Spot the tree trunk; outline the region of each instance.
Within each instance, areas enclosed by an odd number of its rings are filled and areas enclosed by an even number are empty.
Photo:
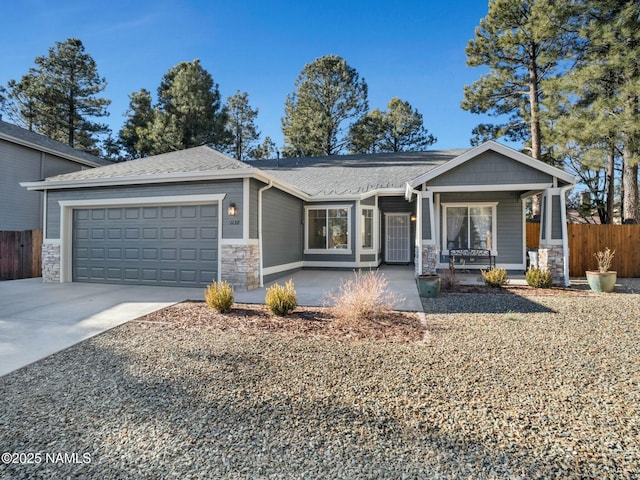
[[[606,223],[609,224],[613,223],[614,209],[615,183],[615,146],[611,146],[607,167],[606,176]]]
[[[627,142],[625,142],[623,153],[623,181],[622,222],[626,224],[637,224],[640,218],[638,205],[639,201],[638,190],[638,164],[634,160]]]
[[[529,67],[529,92],[530,114],[531,150],[532,157],[536,159],[541,159],[541,136],[539,114],[539,81],[536,62],[537,48],[536,43],[531,43],[529,48],[532,63]],[[540,215],[541,195],[535,195],[532,199],[532,214],[534,218],[539,217]]]

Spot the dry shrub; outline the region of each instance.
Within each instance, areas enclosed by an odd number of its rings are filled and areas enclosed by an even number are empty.
[[[221,283],[215,282],[205,288],[205,300],[208,306],[220,313],[225,313],[230,311],[234,301],[234,295],[233,288],[225,281],[219,282]]]
[[[329,292],[325,294],[326,298],[333,306],[332,310],[335,318],[342,322],[356,322],[362,320],[371,320],[389,313],[403,300],[388,290],[388,283],[383,274],[371,271],[364,273],[355,271],[353,278],[343,281],[337,293]]]
[[[293,282],[291,279],[283,286],[277,283],[266,289],[265,303],[269,311],[274,314],[280,316],[284,316],[293,312],[297,305],[297,297]]]
[[[460,282],[457,276],[457,273],[454,265],[451,261],[448,268],[441,277],[441,284],[443,289],[448,290],[453,290],[458,286]]]

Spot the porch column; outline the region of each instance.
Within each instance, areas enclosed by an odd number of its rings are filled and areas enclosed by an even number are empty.
[[[555,284],[569,285],[568,261],[569,257],[567,225],[566,220],[566,192],[572,185],[560,188],[549,188],[545,190],[542,196],[541,213],[540,238],[538,254],[539,269],[550,271]]]
[[[439,250],[435,236],[435,221],[433,199],[433,192],[421,190],[418,195],[419,206],[418,211],[420,212],[419,217],[420,220],[417,225],[416,240],[416,272],[418,275],[435,273],[438,262]]]

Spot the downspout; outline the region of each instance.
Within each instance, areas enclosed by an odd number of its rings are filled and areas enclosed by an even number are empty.
[[[563,271],[565,287],[570,287],[569,268],[568,261],[569,257],[569,253],[568,230],[567,226],[566,203],[566,192],[574,187],[574,185],[568,185],[561,188],[561,220],[562,224],[563,244],[564,257],[563,262]]]
[[[263,223],[262,193],[267,190],[273,187],[273,181],[270,179],[268,184],[258,190],[258,230],[259,242],[260,260],[259,283],[260,288],[264,287],[263,275],[264,266],[263,243],[263,230],[262,232]]]

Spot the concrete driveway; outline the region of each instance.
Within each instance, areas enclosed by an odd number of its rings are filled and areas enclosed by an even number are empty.
[[[203,290],[199,288],[184,288],[72,283],[43,283],[41,278],[0,282],[0,376],[24,366],[132,319],[187,299],[203,300]]]

